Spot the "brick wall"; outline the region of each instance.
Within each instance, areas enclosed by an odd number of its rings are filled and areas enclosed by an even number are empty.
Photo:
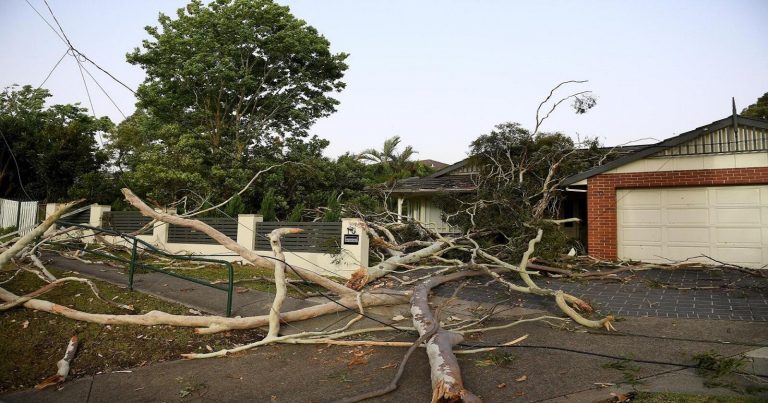
[[[735,185],[768,184],[768,167],[757,168],[746,168],[670,171],[626,173],[597,175],[588,179],[588,191],[587,195],[588,211],[588,251],[593,256],[606,259],[617,259],[617,233],[616,190],[630,188],[647,188],[697,186],[718,186]]]

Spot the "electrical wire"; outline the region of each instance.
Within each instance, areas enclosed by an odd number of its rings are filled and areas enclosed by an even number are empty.
[[[48,0],[43,0],[55,22],[61,31],[63,38],[59,36],[70,48],[74,52],[93,65],[111,78],[136,95],[136,92],[124,83],[118,79],[106,70],[104,69],[73,46],[71,42],[65,33],[58,20],[47,1]],[[49,27],[53,28],[48,22]],[[30,3],[27,1],[28,5]]]
[[[68,48],[61,57],[49,72],[45,78],[36,89],[40,89],[47,81],[51,76],[55,70],[66,56],[69,52]]]
[[[73,56],[79,69],[80,74],[84,85],[88,100],[91,107],[91,112],[93,115],[96,119],[96,115],[95,110],[87,83],[84,75],[82,66],[79,60],[77,60],[77,56]]]
[[[649,364],[675,366],[687,368],[702,368],[700,365],[696,365],[672,362],[651,360],[640,359],[593,352],[568,348],[564,347],[540,345],[524,344],[509,345],[503,344],[496,344],[476,343],[472,344],[462,342],[457,345],[474,349],[479,348],[510,348],[533,349],[538,349],[559,351],[572,353],[599,357],[631,362]],[[768,379],[768,376],[738,371],[733,372],[738,374],[755,376]]]
[[[734,342],[722,340],[715,340],[697,339],[668,336],[656,336],[643,334],[623,332],[596,332],[588,330],[586,333],[595,335],[614,336],[637,337],[655,339],[663,340],[680,341],[703,343],[707,343],[729,345],[747,346],[756,347],[768,347],[768,344],[764,344],[744,342]]]
[[[82,69],[86,72],[102,92],[123,117],[125,119],[127,119],[127,117],[117,104],[113,99],[102,86],[99,82],[90,72],[85,66],[81,64]]]
[[[35,12],[48,26],[66,45],[67,41],[64,38],[37,9],[28,1],[30,0],[25,0],[25,1]]]
[[[700,368],[702,366],[675,362],[641,359],[574,349],[565,347],[541,345],[529,344],[518,344],[514,345],[485,343],[470,343],[463,342],[456,344],[470,349],[485,348],[504,348],[533,349],[558,351],[630,362],[657,365],[663,365],[687,368]],[[359,315],[404,334],[419,334],[414,330],[402,329],[364,313],[362,313],[339,302],[323,292],[317,291],[319,295],[338,305],[344,309]],[[662,339],[725,344],[721,341],[702,340],[692,339],[656,337],[638,334],[623,334],[634,337],[649,337]],[[284,260],[268,256],[262,256],[262,257],[283,263],[297,276],[304,282],[308,282],[291,264]],[[768,379],[768,376],[760,375],[737,371],[733,373],[744,375],[749,375]],[[747,343],[726,343],[730,344],[750,346],[761,346]],[[590,332],[590,334],[604,334],[598,333]]]

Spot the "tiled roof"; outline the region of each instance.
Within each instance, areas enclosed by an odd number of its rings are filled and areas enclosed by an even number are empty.
[[[436,178],[430,177],[417,178],[415,177],[404,179],[397,182],[392,192],[397,193],[435,192],[466,192],[474,190],[476,187],[472,179],[472,175],[450,175]]]

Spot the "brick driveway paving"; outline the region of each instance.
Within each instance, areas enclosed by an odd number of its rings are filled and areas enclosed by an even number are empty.
[[[730,270],[677,269],[673,270],[652,270],[621,274],[622,281],[578,281],[559,278],[540,278],[536,281],[543,287],[560,289],[593,303],[601,313],[610,313],[620,316],[642,316],[699,319],[711,319],[761,321],[768,321],[768,279]],[[462,290],[462,298],[475,301],[490,302],[500,301],[511,297],[524,307],[551,310],[556,309],[549,299],[537,296],[517,294],[507,294],[503,286],[497,283],[489,283],[476,278]],[[443,287],[437,294],[450,295],[453,287]]]

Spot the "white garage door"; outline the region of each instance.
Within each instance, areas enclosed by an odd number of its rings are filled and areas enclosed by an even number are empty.
[[[656,262],[678,261],[701,255],[706,255],[725,262],[751,267],[760,267],[768,265],[768,185],[752,186],[637,189],[617,190],[617,228],[618,254],[620,258]]]

